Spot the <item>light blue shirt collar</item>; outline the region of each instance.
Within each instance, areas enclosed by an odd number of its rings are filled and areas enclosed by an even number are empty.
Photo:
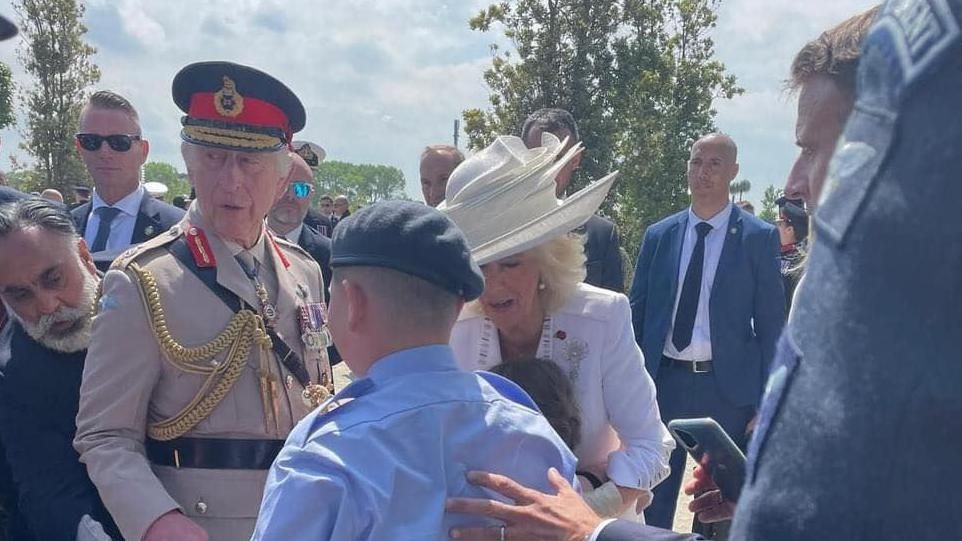
[[[112,207],[120,210],[125,214],[132,217],[137,217],[142,200],[146,193],[142,183],[136,189],[115,203]],[[97,208],[112,206],[106,204],[95,189],[91,205],[91,212],[95,212]]]
[[[713,227],[712,231],[724,230],[727,226],[732,210],[733,205],[730,201],[722,210],[708,220],[703,220],[694,213],[692,207],[688,208],[689,219],[688,230],[694,230],[695,225],[704,221]]]
[[[368,371],[367,378],[372,380],[376,384],[385,382],[393,378],[418,373],[452,371],[459,371],[450,346],[446,345],[432,345],[407,349],[390,354],[375,362]]]

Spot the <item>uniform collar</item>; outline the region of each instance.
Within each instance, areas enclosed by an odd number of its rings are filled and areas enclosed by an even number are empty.
[[[132,217],[138,214],[142,199],[145,195],[143,184],[139,184],[135,190],[122,198],[113,205],[107,205],[95,189],[93,195],[91,205],[91,213],[102,207],[110,207],[115,208]]]
[[[384,383],[393,378],[416,373],[455,371],[459,370],[449,345],[432,345],[412,348],[396,352],[381,358],[370,367],[367,377],[375,383]]]

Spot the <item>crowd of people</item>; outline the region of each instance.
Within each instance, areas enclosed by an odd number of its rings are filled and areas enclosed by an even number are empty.
[[[0,490],[10,540],[167,540],[410,539],[620,541],[668,540],[951,539],[962,537],[952,460],[958,454],[955,344],[958,291],[954,167],[962,149],[956,97],[962,89],[962,1],[892,0],[833,27],[801,49],[791,67],[790,85],[798,95],[796,137],[800,150],[771,225],[731,199],[730,186],[740,170],[738,144],[725,133],[706,133],[691,145],[686,174],[692,204],[646,229],[629,285],[615,224],[596,214],[619,176],[612,172],[573,192],[568,185],[585,151],[574,115],[558,107],[533,110],[519,130],[468,156],[450,145],[427,145],[419,158],[423,202],[381,201],[352,211],[345,196],[315,198],[314,170],[326,157],[321,145],[292,139],[307,122],[304,105],[284,83],[261,70],[230,62],[201,62],[185,66],[172,80],[172,100],[182,110],[181,151],[193,191],[181,207],[164,203],[140,177],[150,149],[134,105],[113,91],[94,91],[80,114],[76,147],[95,185],[68,207],[60,193],[23,194],[0,186]],[[665,428],[671,420],[712,417],[748,456],[746,480],[737,502],[724,497],[703,464],[683,488],[686,454]],[[696,516],[693,535],[670,532],[682,487]],[[336,389],[333,366],[342,361],[354,378]]]

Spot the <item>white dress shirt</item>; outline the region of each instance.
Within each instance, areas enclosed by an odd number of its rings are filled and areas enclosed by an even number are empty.
[[[113,205],[107,205],[95,190],[92,198],[91,209],[84,233],[84,238],[88,245],[92,248],[100,223],[100,218],[96,210],[102,207],[111,207],[121,210],[111,222],[109,234],[104,252],[120,252],[129,247],[132,243],[134,228],[141,203],[146,194],[144,187],[141,183],[136,189]]]
[[[707,361],[712,359],[710,320],[710,299],[712,287],[727,233],[728,226],[733,204],[729,204],[709,220],[702,220],[689,208],[688,222],[683,243],[678,271],[678,284],[671,323],[663,354],[671,358],[690,361]],[[682,351],[678,351],[672,341],[674,331],[673,327],[687,271],[698,237],[695,227],[702,222],[706,222],[713,227],[705,239],[705,247],[701,287],[691,343]]]

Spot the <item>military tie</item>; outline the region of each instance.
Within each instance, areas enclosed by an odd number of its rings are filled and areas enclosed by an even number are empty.
[[[271,301],[268,291],[260,277],[259,273],[261,264],[256,257],[248,251],[244,250],[237,254],[235,258],[254,285],[256,295],[260,304],[261,314],[264,317],[265,323],[268,327],[273,327],[277,316],[275,307]]]
[[[121,211],[120,209],[111,207],[98,207],[95,211],[99,219],[99,223],[93,244],[91,248],[91,252],[99,252],[105,250],[107,241],[110,234],[111,223]]]
[[[678,352],[682,351],[690,345],[698,307],[703,273],[705,245],[705,239],[708,233],[714,228],[706,222],[701,222],[695,226],[698,237],[686,272],[682,290],[675,317],[672,335],[672,342]]]

